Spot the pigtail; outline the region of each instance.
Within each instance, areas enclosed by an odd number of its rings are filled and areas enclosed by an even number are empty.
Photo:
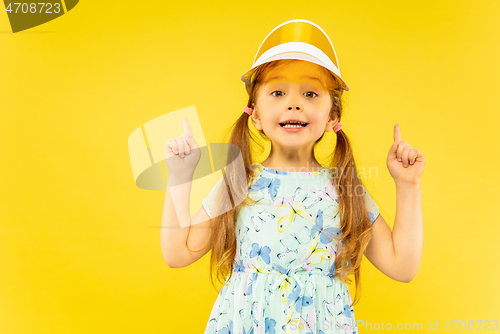
[[[247,197],[248,186],[252,173],[251,165],[252,163],[249,140],[250,136],[250,130],[248,126],[248,121],[249,115],[242,112],[234,124],[229,142],[230,144],[227,151],[227,160],[225,169],[222,174],[227,187],[221,187],[215,204],[216,208],[215,212],[223,212],[222,214],[212,218],[211,231],[211,246],[212,250],[210,264],[210,277],[213,278],[213,267],[217,269],[216,277],[219,282],[224,282],[220,278],[229,280],[232,275],[237,246],[236,229],[235,225],[237,216],[242,205],[247,205],[253,201]],[[243,162],[243,167],[238,162],[241,154]],[[245,174],[246,175],[242,176],[240,168],[244,168]],[[235,203],[241,203],[236,206]]]
[[[340,227],[342,232],[340,237],[332,236],[338,243],[338,251],[335,258],[335,277],[347,284],[351,284],[348,274],[354,274],[356,289],[354,301],[351,305],[358,303],[361,289],[360,278],[360,266],[363,254],[371,238],[371,225],[367,209],[364,200],[364,187],[357,173],[357,169],[351,144],[345,132],[341,128],[336,134],[337,139],[331,162],[330,174],[333,184],[338,196],[338,209],[340,220]],[[332,76],[334,83],[329,88],[332,101],[331,117],[340,121],[342,114],[342,106],[341,99],[343,92],[339,80]]]
[[[253,175],[250,139],[263,149],[258,140],[254,137],[248,126],[250,115],[239,110],[240,116],[233,125],[229,143],[231,144],[228,151],[228,156],[224,176],[226,183],[226,187],[221,187],[214,204],[215,212],[224,212],[211,219],[211,227],[210,246],[212,250],[210,262],[210,276],[213,280],[213,267],[217,269],[216,278],[222,283],[221,278],[231,279],[237,244],[235,226],[237,216],[242,206],[254,203],[247,195],[249,183]],[[270,62],[258,67],[251,77],[246,86],[249,97],[247,107],[255,108],[256,94],[265,72],[277,66],[279,62]],[[240,165],[232,163],[240,153],[242,157],[246,179],[242,178],[240,173],[236,170]],[[266,136],[261,130],[261,135]],[[241,203],[236,205],[233,203]]]
[[[337,142],[332,161],[332,165],[334,170],[333,177],[334,186],[337,192],[339,201],[338,208],[340,217],[342,236],[338,242],[340,243],[340,252],[336,254],[335,268],[336,276],[344,282],[350,284],[351,282],[347,277],[349,273],[354,273],[356,284],[356,292],[353,304],[357,304],[360,293],[360,266],[363,254],[371,238],[371,226],[364,200],[364,196],[362,181],[359,179],[351,145],[349,139],[343,130],[337,131]]]

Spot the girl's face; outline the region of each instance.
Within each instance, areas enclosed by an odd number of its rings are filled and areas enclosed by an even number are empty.
[[[327,81],[320,66],[306,61],[295,61],[289,64],[279,66],[269,71],[257,91],[252,121],[258,130],[262,130],[272,142],[272,148],[286,154],[293,150],[301,150],[303,154],[311,154],[315,143],[325,132],[331,130],[337,121],[328,119],[332,104],[330,95],[327,89],[322,83]],[[282,123],[289,120],[295,120],[307,123],[306,127],[287,129]]]

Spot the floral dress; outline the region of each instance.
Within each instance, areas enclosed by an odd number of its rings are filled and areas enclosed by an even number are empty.
[[[253,164],[254,173],[249,183],[248,196],[258,202],[251,205],[242,207],[236,221],[237,248],[232,275],[221,289],[210,314],[204,334],[261,334],[302,333],[307,334],[358,333],[348,286],[334,276],[335,256],[338,251],[337,241],[328,235],[341,235],[338,211],[338,197],[332,184],[328,168],[324,167],[315,172],[287,172],[274,170],[259,164]],[[363,186],[363,192],[371,223],[375,220],[379,213],[378,207]],[[216,186],[202,202],[207,213],[211,218]],[[224,181],[222,177],[217,185]]]

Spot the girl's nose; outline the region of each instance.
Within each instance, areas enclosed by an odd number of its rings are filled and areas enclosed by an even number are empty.
[[[300,99],[300,93],[296,92],[290,92],[286,101],[287,106],[288,110],[293,110],[302,111],[303,109]]]

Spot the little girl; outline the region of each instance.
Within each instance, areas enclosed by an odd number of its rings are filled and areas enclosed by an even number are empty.
[[[418,272],[422,252],[423,236],[420,182],[425,162],[423,153],[402,140],[398,123],[394,128],[394,141],[387,157],[387,167],[396,184],[397,207],[393,232],[388,226],[358,176],[351,146],[340,122],[342,114],[341,95],[350,89],[341,77],[335,51],[330,39],[319,26],[307,20],[292,20],[279,25],[266,37],[258,50],[252,67],[242,77],[250,99],[234,127],[230,142],[241,150],[228,156],[228,162],[233,161],[241,153],[245,173],[240,173],[229,163],[224,175],[205,199],[199,211],[191,219],[188,208],[190,185],[174,194],[167,187],[162,226],[178,228],[162,229],[162,250],[165,261],[172,267],[183,267],[195,261],[212,249],[211,264],[216,266],[218,278],[226,276],[225,284],[220,291],[209,318],[205,334],[224,333],[323,333],[358,333],[349,288],[348,274],[354,274],[356,285],[355,304],[358,300],[360,265],[363,254],[384,274],[399,282],[410,282]],[[200,158],[200,150],[193,139],[187,120],[183,119],[185,132],[179,137],[167,141],[165,153],[170,170],[168,183],[182,179],[189,180]],[[271,152],[265,161],[252,164],[249,126],[253,126],[271,141]],[[321,166],[316,159],[313,148],[325,133],[333,130],[337,135],[330,168]],[[197,228],[179,229],[179,223],[184,220]],[[177,202],[174,210],[173,197]]]

